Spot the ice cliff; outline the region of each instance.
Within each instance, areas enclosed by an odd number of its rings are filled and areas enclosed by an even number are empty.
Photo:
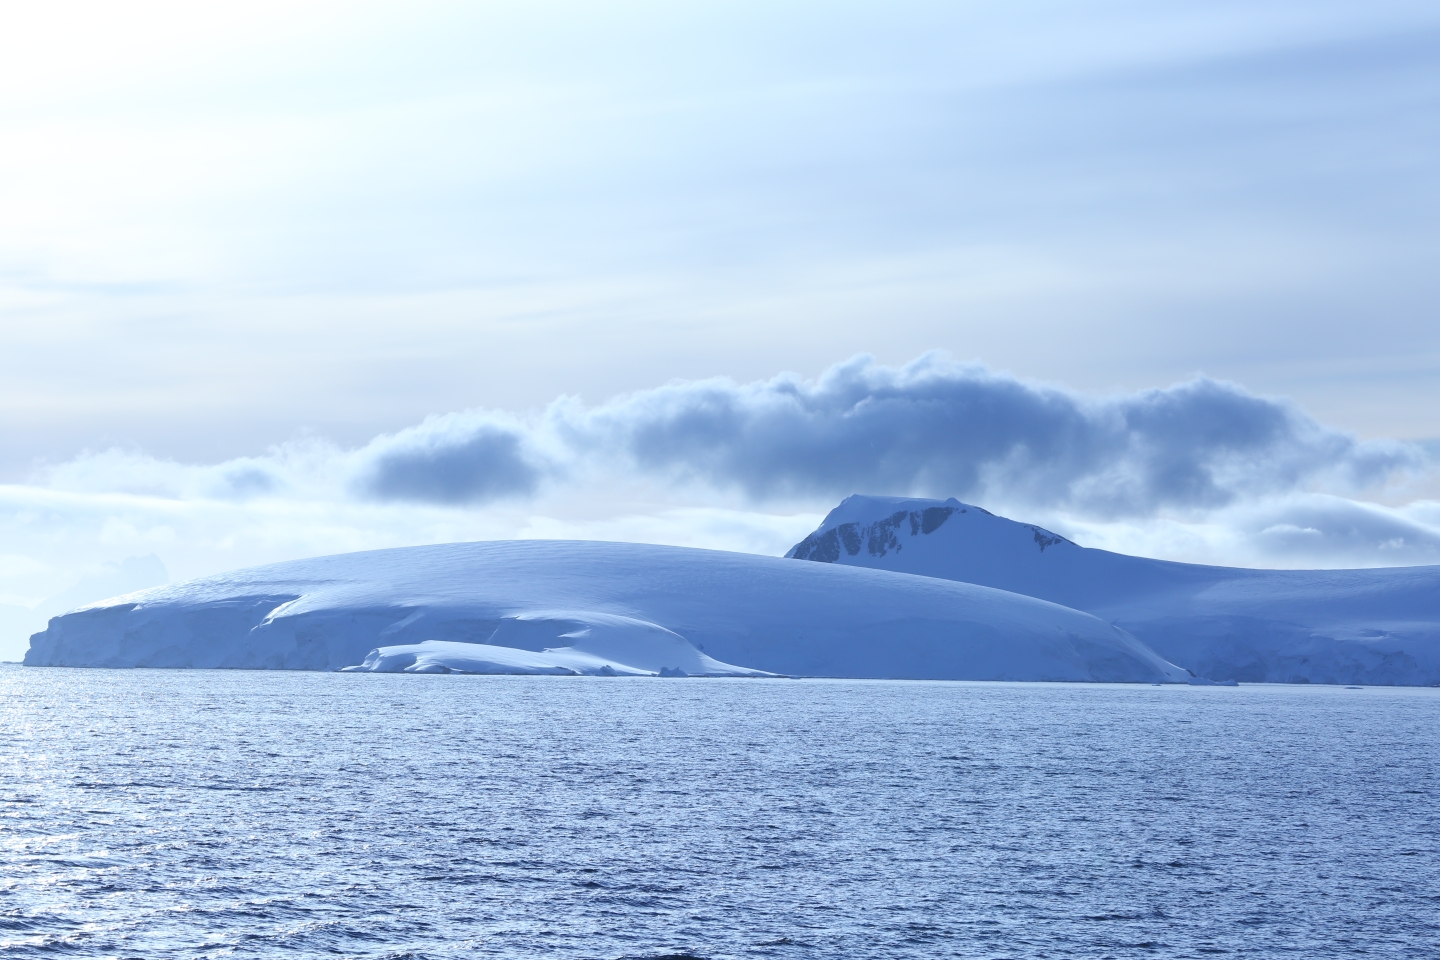
[[[851,496],[829,514],[819,528],[790,551],[789,558],[908,573],[988,586],[1045,600],[1087,612],[1123,628],[1168,660],[1213,680],[1440,685],[1440,566],[1344,570],[1268,570],[1216,567],[1153,560],[1082,547],[1041,527],[1009,520],[960,501]]]
[[[129,594],[56,617],[32,641],[25,662],[30,665],[204,667],[437,672],[688,675],[773,674],[840,677],[1181,682],[1190,678],[1124,631],[1078,610],[973,584],[830,564],[799,564],[773,557],[649,545],[593,542],[519,541],[448,544],[365,552],[270,565]]]

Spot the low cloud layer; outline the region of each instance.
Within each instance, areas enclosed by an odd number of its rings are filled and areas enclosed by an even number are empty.
[[[1417,501],[1397,508],[1330,495],[1293,493],[1235,505],[1191,518],[1161,517],[1107,521],[1061,511],[1023,511],[1024,518],[1059,531],[1082,545],[1138,555],[1222,565],[1294,568],[1335,568],[1440,564],[1440,501]]]
[[[1249,511],[1242,526],[1265,556],[1297,565],[1327,566],[1347,563],[1352,557],[1367,557],[1371,563],[1400,565],[1440,563],[1440,529],[1406,513],[1335,497],[1311,496],[1294,498],[1265,509]]]
[[[528,498],[572,485],[642,482],[739,496],[750,505],[805,502],[863,492],[945,496],[1071,512],[1098,519],[1146,518],[1162,514],[1197,514],[1286,493],[1354,494],[1424,475],[1431,458],[1422,446],[1387,440],[1364,441],[1318,423],[1285,400],[1257,396],[1236,385],[1200,378],[1161,389],[1101,397],[1031,382],[931,353],[897,369],[861,356],[835,366],[813,381],[789,374],[745,385],[724,379],[676,383],[624,396],[592,408],[564,397],[530,420],[487,410],[440,415],[351,451],[314,443],[278,448],[268,455],[199,468],[114,452],[84,457],[49,472],[46,482],[63,489],[242,499],[260,496],[303,496],[470,507]]]

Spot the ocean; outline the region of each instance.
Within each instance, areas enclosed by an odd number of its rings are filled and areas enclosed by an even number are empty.
[[[1246,685],[1235,687],[867,681],[430,676],[228,671],[97,670],[0,666],[0,957],[16,957],[697,958],[1440,957],[1440,689]]]

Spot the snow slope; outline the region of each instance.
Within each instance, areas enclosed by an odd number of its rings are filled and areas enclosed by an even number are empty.
[[[1028,595],[1091,613],[1125,629],[1170,661],[1213,680],[1440,685],[1440,566],[1346,570],[1264,570],[1216,567],[1152,560],[1081,547],[1040,527],[1011,521],[958,501],[851,496],[829,514],[818,529],[789,552],[788,557],[910,573],[984,585]]]
[[[1184,681],[1189,677],[1129,635],[1089,615],[1031,598],[944,580],[735,553],[625,543],[519,541],[451,544],[356,553],[271,565],[130,594],[57,617],[32,642],[25,663],[39,665],[204,667],[620,674],[750,674],[1034,680]]]

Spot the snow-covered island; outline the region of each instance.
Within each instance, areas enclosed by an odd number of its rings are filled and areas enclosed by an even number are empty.
[[[1006,519],[960,501],[851,496],[828,515],[819,528],[790,551],[789,558],[894,571],[984,585],[1045,600],[1090,613],[1127,631],[1171,662],[1216,681],[1421,685],[1440,685],[1440,566],[1337,570],[1260,570],[1165,562],[1085,548],[1040,527]]]
[[[1011,521],[962,502],[855,496],[847,499],[784,558],[629,543],[542,541],[462,543],[372,551],[281,563],[128,594],[55,617],[31,641],[25,664],[62,666],[235,668],[575,675],[748,676],[1158,682],[1250,681],[1440,685],[1440,566],[1357,570],[1251,570],[1167,562],[1087,549],[1038,526]]]
[[[980,586],[895,572],[726,552],[623,543],[512,540],[398,548],[275,564],[129,594],[56,617],[32,639],[25,664],[62,666],[242,668],[435,672],[744,676],[768,674],[865,678],[1185,682],[1191,677],[1122,630],[1092,615],[1041,600]]]

